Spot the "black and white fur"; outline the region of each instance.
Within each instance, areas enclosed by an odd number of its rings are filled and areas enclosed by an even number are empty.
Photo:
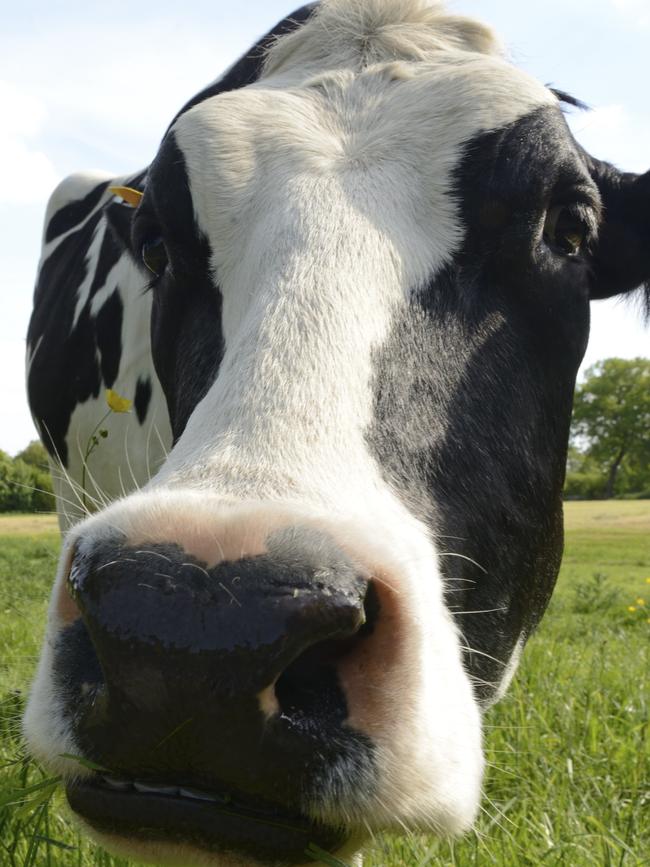
[[[295,24],[283,22],[278,34],[179,112],[146,174],[115,180],[145,190],[135,215],[109,193],[108,180],[82,175],[65,181],[51,200],[28,349],[30,400],[45,442],[68,472],[57,484],[64,526],[70,525],[53,596],[48,637],[24,721],[30,748],[54,770],[70,776],[80,771],[60,755],[81,753],[56,685],[57,637],[65,628],[60,601],[73,558],[119,537],[137,545],[174,542],[206,563],[220,560],[213,547],[247,546],[261,529],[302,523],[327,531],[354,560],[380,579],[380,614],[365,674],[342,662],[338,674],[348,710],[344,731],[360,732],[370,745],[372,771],[358,778],[332,765],[302,810],[315,820],[348,826],[356,846],[368,830],[403,828],[458,833],[470,827],[478,808],[482,772],[481,711],[505,692],[526,639],[543,614],[557,576],[562,548],[562,491],[573,387],[588,336],[590,299],[632,290],[650,279],[650,180],[617,172],[581,151],[568,129],[555,94],[506,62],[490,30],[419,0],[333,0],[301,11]],[[123,430],[118,416],[92,464],[92,494],[118,500],[77,524],[83,447],[101,412],[103,387],[111,387],[147,405]],[[148,845],[116,835],[101,840],[117,851],[171,863],[250,864],[243,856],[209,857],[179,839]],[[557,205],[579,213],[587,235],[579,256],[567,256],[548,243],[544,224]],[[162,238],[169,264],[152,283],[141,261],[140,248]]]

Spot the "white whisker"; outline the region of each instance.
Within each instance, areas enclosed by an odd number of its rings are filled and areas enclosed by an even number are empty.
[[[143,549],[142,550],[138,550],[134,552],[137,555],[144,554],[158,557],[163,559],[167,562],[173,565],[173,560],[160,552]]]
[[[469,556],[456,552],[450,552],[446,551],[444,552],[438,552],[438,555],[442,557],[456,557],[467,561],[481,570],[484,574],[488,574],[488,570],[486,569],[480,564]]]
[[[128,429],[129,427],[127,423],[124,432],[124,449],[127,466],[131,479],[133,483],[133,490],[140,491],[140,486],[135,476],[128,451]]]

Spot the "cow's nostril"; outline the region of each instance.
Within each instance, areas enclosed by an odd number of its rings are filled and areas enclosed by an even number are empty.
[[[330,641],[322,642],[308,649],[285,670],[275,684],[275,693],[281,715],[295,723],[308,724],[311,720],[322,725],[325,721],[340,723],[347,717],[347,705],[338,681],[336,662],[357,639],[348,639],[342,642]]]
[[[368,585],[363,607],[364,616],[358,630],[354,635],[341,639],[330,639],[317,643],[306,650],[286,668],[275,684],[275,694],[281,714],[296,724],[309,725],[310,721],[320,725],[324,722],[342,723],[347,717],[347,703],[339,682],[338,667],[341,660],[354,652],[360,643],[372,633],[379,613],[379,599],[372,580]]]

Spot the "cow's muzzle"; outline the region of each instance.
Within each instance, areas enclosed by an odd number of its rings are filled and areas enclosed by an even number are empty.
[[[333,852],[345,842],[347,831],[318,822],[318,804],[331,797],[337,769],[355,770],[371,790],[373,783],[373,746],[367,737],[347,726],[347,699],[338,677],[339,664],[370,636],[379,607],[372,579],[360,572],[330,538],[313,530],[289,528],[268,537],[265,553],[211,564],[199,561],[177,545],[160,544],[137,548],[124,543],[102,543],[74,555],[60,605],[67,623],[57,644],[55,671],[68,719],[82,758],[97,766],[94,776],[68,785],[68,798],[73,809],[100,832],[158,840],[189,841],[208,851],[235,851],[288,864],[304,862],[310,843]]]

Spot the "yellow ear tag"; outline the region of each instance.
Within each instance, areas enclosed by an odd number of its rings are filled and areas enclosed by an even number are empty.
[[[113,195],[118,196],[123,199],[125,203],[134,208],[137,208],[143,196],[143,192],[130,187],[122,186],[113,186],[108,189]]]

